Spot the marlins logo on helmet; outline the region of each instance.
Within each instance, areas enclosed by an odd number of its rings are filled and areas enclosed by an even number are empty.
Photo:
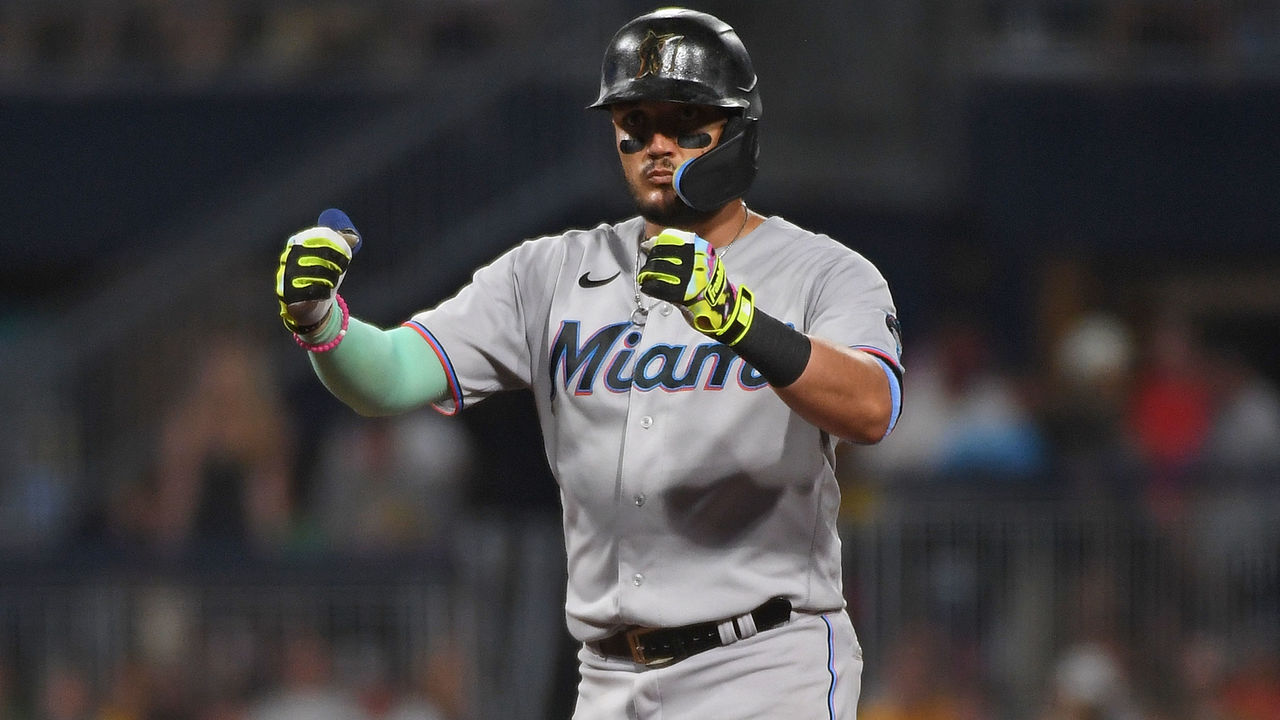
[[[683,39],[683,35],[671,34],[659,35],[650,30],[643,39],[637,51],[640,62],[635,78],[641,78],[647,75],[656,75],[661,73],[664,66],[672,61],[669,55],[664,61],[664,50],[669,43],[676,43]]]

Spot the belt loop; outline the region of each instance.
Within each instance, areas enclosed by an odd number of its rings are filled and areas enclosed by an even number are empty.
[[[726,646],[734,643],[739,639],[735,631],[733,619],[717,623],[717,629],[722,645]]]
[[[752,614],[748,613],[736,619],[736,623],[740,632],[740,638],[745,639],[753,636],[758,633],[758,629],[756,625],[755,620]]]

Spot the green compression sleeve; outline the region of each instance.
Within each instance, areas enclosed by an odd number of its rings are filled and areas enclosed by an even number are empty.
[[[378,416],[402,413],[449,397],[449,388],[445,370],[433,349],[412,328],[402,327],[386,330],[351,317],[345,339],[330,352],[309,354],[313,368],[321,381],[332,394],[361,415]]]

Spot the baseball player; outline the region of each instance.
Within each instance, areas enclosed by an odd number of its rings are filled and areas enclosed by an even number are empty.
[[[576,720],[657,719],[853,718],[860,687],[861,651],[843,600],[834,453],[838,439],[875,444],[891,431],[901,408],[900,344],[892,299],[884,278],[868,260],[832,239],[751,209],[742,200],[756,173],[761,100],[749,55],[731,26],[707,14],[671,7],[634,18],[618,31],[605,52],[599,96],[593,104],[612,119],[621,168],[639,214],[624,221],[525,241],[479,270],[457,295],[389,330],[354,319],[337,291],[360,238],[342,212],[326,211],[318,224],[289,238],[275,279],[282,317],[329,391],[363,415],[394,414],[429,404],[450,415],[499,391],[529,387],[534,395],[549,464],[560,486],[568,567],[566,614],[569,631],[582,642]]]

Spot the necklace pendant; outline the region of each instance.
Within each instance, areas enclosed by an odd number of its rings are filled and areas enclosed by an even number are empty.
[[[631,323],[638,326],[643,326],[646,324],[649,311],[648,308],[640,307],[636,307],[631,314]]]

